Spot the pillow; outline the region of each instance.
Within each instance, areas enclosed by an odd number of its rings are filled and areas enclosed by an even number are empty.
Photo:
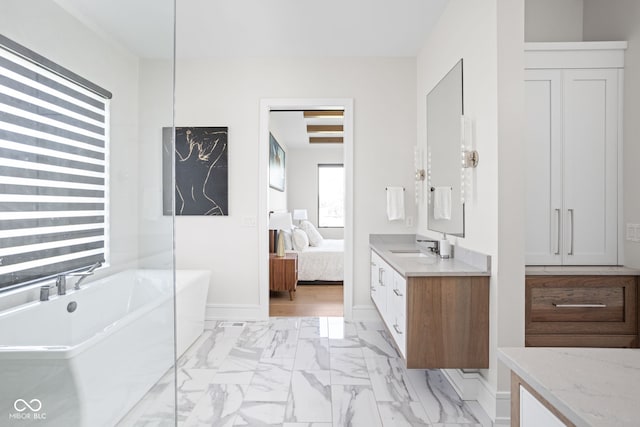
[[[313,224],[305,220],[300,223],[300,228],[305,231],[307,235],[309,240],[309,244],[312,246],[320,246],[323,241],[323,237],[318,231]]]
[[[305,249],[309,246],[309,240],[307,235],[302,229],[298,228],[293,230],[292,237],[293,248],[297,251],[301,251]]]
[[[284,240],[284,249],[287,250],[291,250],[293,249],[292,236],[292,231],[281,230],[280,232],[285,233],[283,234]]]

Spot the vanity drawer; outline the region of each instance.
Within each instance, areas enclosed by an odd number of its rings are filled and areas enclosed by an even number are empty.
[[[526,280],[525,317],[527,334],[625,334],[637,334],[637,285],[635,276],[529,276]]]

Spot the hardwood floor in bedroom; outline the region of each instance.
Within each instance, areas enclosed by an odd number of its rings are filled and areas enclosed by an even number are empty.
[[[322,316],[327,317],[343,315],[343,285],[309,285],[299,284],[295,293],[294,301],[290,301],[288,292],[270,292],[270,310],[269,315],[273,317],[308,316]]]

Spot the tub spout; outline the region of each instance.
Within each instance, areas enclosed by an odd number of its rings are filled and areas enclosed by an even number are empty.
[[[101,266],[103,262],[99,261],[94,264],[87,270],[83,272],[71,273],[67,275],[70,276],[79,277],[79,279],[75,282],[74,289],[75,290],[79,290],[80,288],[80,284],[88,277],[94,274],[94,270]]]

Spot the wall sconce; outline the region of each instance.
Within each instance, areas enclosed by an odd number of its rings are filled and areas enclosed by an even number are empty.
[[[471,195],[473,174],[472,169],[477,167],[479,160],[479,155],[478,151],[474,149],[474,139],[473,124],[472,120],[462,115],[460,124],[461,162],[461,167],[460,171],[461,177],[461,193],[460,195],[462,204]]]
[[[426,172],[424,168],[423,154],[423,150],[418,146],[414,146],[414,157],[415,179],[415,193],[414,191],[415,198],[415,203],[418,207],[423,198],[423,187],[422,183],[426,180]]]
[[[475,150],[463,150],[462,153],[462,168],[473,168],[477,167],[479,160],[479,155],[477,151]]]

